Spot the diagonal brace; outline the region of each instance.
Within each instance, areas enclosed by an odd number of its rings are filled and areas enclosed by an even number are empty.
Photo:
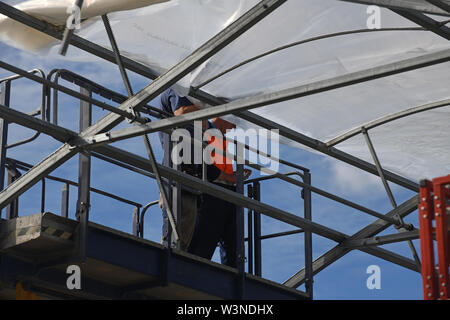
[[[321,271],[351,251],[353,249],[347,248],[341,243],[318,258],[313,263],[313,273],[314,275]],[[361,239],[374,236],[379,233],[388,228],[391,224],[383,220],[379,219],[348,238],[347,241]],[[386,214],[386,216],[393,217],[397,214],[402,217],[406,216],[417,209],[418,203],[418,195],[416,195]],[[296,288],[302,284],[305,280],[305,269],[301,269],[301,270],[284,282],[285,285]],[[414,261],[408,260],[408,264],[404,264],[403,266],[415,271],[418,271],[417,266]],[[371,254],[374,249],[382,250],[380,248],[366,248],[361,250]],[[397,260],[396,263],[404,262],[406,260]]]

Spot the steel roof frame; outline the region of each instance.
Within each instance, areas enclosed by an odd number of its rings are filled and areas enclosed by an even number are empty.
[[[323,142],[309,137],[269,120],[247,111],[243,111],[239,113],[240,117],[267,129],[276,128],[280,130],[280,135],[347,163],[358,168],[373,174],[377,175],[377,171],[374,165],[342,151],[332,148],[327,147]],[[55,26],[37,19],[19,10],[0,2],[0,13],[57,39],[62,39],[62,32],[57,30]],[[112,51],[95,44],[76,35],[72,35],[70,39],[71,44],[102,59],[115,63],[115,55]],[[136,73],[151,79],[156,79],[159,75],[146,66],[126,57],[122,56],[122,61],[125,68]],[[383,169],[386,179],[409,189],[418,192],[419,188],[417,183],[413,182],[387,170]],[[218,98],[200,90],[190,91],[190,95],[199,99],[212,105],[219,105],[228,102],[222,98]]]
[[[159,170],[163,176],[193,187],[201,191],[217,197],[224,198],[231,202],[260,212],[289,224],[309,230],[327,238],[340,242],[351,238],[341,233],[324,226],[310,222],[294,215],[256,201],[217,186],[164,166],[158,165]],[[53,138],[59,137],[62,141],[66,141],[69,130],[40,120],[9,108],[0,106],[0,113],[2,117],[8,120],[40,131],[44,133],[52,133]],[[115,147],[99,145],[94,150],[102,155],[125,163],[146,171],[152,173],[152,168],[147,159],[125,151]],[[417,271],[417,267],[414,262],[390,251],[379,248],[360,248],[360,250],[395,263],[411,270]],[[408,201],[407,211],[401,206],[397,209],[390,212],[386,216],[390,218],[397,214],[403,215],[410,213],[410,206],[412,201]],[[393,222],[388,222],[382,219],[376,221],[384,221],[385,225],[375,221],[374,224],[379,227],[380,225],[389,226]],[[71,132],[72,136],[76,137],[77,133]],[[417,201],[415,201],[415,207],[417,207]]]

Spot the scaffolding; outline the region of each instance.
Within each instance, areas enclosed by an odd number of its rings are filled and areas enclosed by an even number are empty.
[[[313,299],[313,278],[318,273],[353,250],[358,250],[420,273],[422,263],[411,240],[419,239],[419,230],[402,220],[416,210],[419,202],[418,194],[401,204],[397,204],[387,181],[419,193],[418,184],[383,168],[368,133],[371,129],[406,116],[449,105],[449,99],[414,108],[366,124],[326,143],[307,136],[250,112],[254,108],[324,92],[450,61],[450,49],[279,91],[233,101],[210,95],[199,86],[190,89],[189,95],[209,104],[214,107],[171,118],[148,103],[282,5],[287,0],[263,0],[164,74],[157,74],[146,66],[121,55],[106,14],[102,18],[113,51],[107,49],[0,2],[0,13],[61,41],[62,54],[71,45],[118,65],[128,96],[122,95],[68,70],[56,69],[46,74],[41,70],[27,71],[0,60],[0,67],[13,73],[11,77],[1,80],[0,111],[0,190],[0,208],[6,208],[6,216],[1,225],[1,268],[15,271],[1,279],[8,287],[20,278],[25,289],[46,294],[51,297],[112,298],[146,298]],[[278,129],[281,136],[380,177],[392,206],[388,213],[380,213],[311,185],[311,174],[308,168],[280,159],[275,160],[292,168],[293,172],[277,173],[244,159],[246,166],[267,172],[269,176],[243,181],[243,165],[238,165],[237,193],[171,168],[157,163],[147,133],[166,132],[194,121],[232,114],[266,129]],[[167,248],[143,239],[144,214],[156,201],[144,205],[90,186],[91,156],[156,180],[168,212],[173,238],[178,239],[177,221],[181,211],[176,196],[182,185],[228,201],[236,205],[238,243],[236,255],[239,263],[236,269],[224,267],[185,253],[175,248]],[[305,266],[281,285],[261,278],[261,240],[304,232]],[[378,219],[350,236],[346,234],[312,221],[311,193],[318,194]],[[429,18],[426,13],[450,16],[449,4],[445,1],[346,1],[384,6],[446,39],[450,39],[450,28]],[[132,206],[132,236],[89,222],[90,192],[95,192]],[[278,179],[301,188],[304,205],[304,217],[296,215],[261,202],[260,196],[262,180]],[[61,147],[35,165],[6,157],[7,149],[27,143],[37,138],[38,134],[46,134],[61,142]],[[12,109],[9,102],[13,81],[23,77],[42,85],[41,107],[31,115]],[[80,133],[75,132],[58,125],[58,91],[80,100]],[[87,288],[80,292],[67,291],[62,267],[71,262],[84,263],[88,272]],[[35,215],[19,217],[19,197],[38,182],[42,182],[41,212]],[[338,143],[358,134],[363,135],[375,164],[370,163],[335,148]],[[61,217],[45,211],[45,179],[63,183]],[[78,153],[79,157],[78,183],[49,174]],[[148,159],[108,144],[139,136],[143,137]],[[291,231],[261,236],[261,214],[296,227]],[[7,145],[8,123],[14,123],[36,131],[33,137]],[[312,233],[337,242],[335,247],[314,260],[312,256]],[[126,71],[132,71],[152,80],[144,89],[134,94]],[[403,241],[408,242],[413,260],[378,246]],[[69,185],[78,188],[77,221],[68,219]],[[94,124],[91,117],[93,105],[110,112]],[[399,233],[382,236],[376,235],[393,225]],[[171,194],[167,194],[162,185],[163,177],[172,183]],[[120,105],[116,107],[92,97],[93,93]],[[60,84],[61,79],[76,85],[81,89],[76,91]],[[132,125],[122,129],[112,129],[125,119]],[[247,237],[244,236],[244,208],[248,209],[247,219]],[[106,269],[111,270],[104,279],[98,271]],[[238,155],[225,152],[226,156],[242,161]],[[8,170],[8,185],[4,189],[5,171]],[[305,283],[305,293],[295,289]],[[118,251],[105,249],[113,243]],[[248,256],[248,269],[245,273],[245,256]],[[252,149],[235,141],[237,147]],[[245,254],[245,241],[249,250]],[[445,272],[448,281],[448,266]]]

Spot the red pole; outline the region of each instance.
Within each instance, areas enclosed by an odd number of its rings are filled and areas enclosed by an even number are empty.
[[[449,245],[446,208],[447,208],[447,195],[448,191],[447,186],[450,186],[450,174],[449,176],[433,179],[434,199],[436,227],[436,239],[437,243],[438,267],[439,298],[443,299],[450,299],[449,278],[449,273],[448,269],[449,265]]]
[[[422,265],[421,266],[423,285],[424,300],[434,300],[438,298],[437,292],[435,272],[434,263],[435,265],[433,238],[433,232],[432,228],[433,212],[432,183],[427,180],[422,180],[420,188],[419,219],[419,227],[421,250]]]

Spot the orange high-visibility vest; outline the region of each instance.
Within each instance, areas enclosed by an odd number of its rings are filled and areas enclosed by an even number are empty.
[[[219,169],[223,172],[227,173],[228,174],[233,174],[234,170],[233,171],[232,159],[228,158],[224,155],[216,155],[214,151],[210,155],[212,163]],[[211,145],[215,148],[219,150],[226,151],[228,150],[228,144],[226,140],[218,138],[219,137],[214,137],[214,136],[210,138],[209,143]]]

